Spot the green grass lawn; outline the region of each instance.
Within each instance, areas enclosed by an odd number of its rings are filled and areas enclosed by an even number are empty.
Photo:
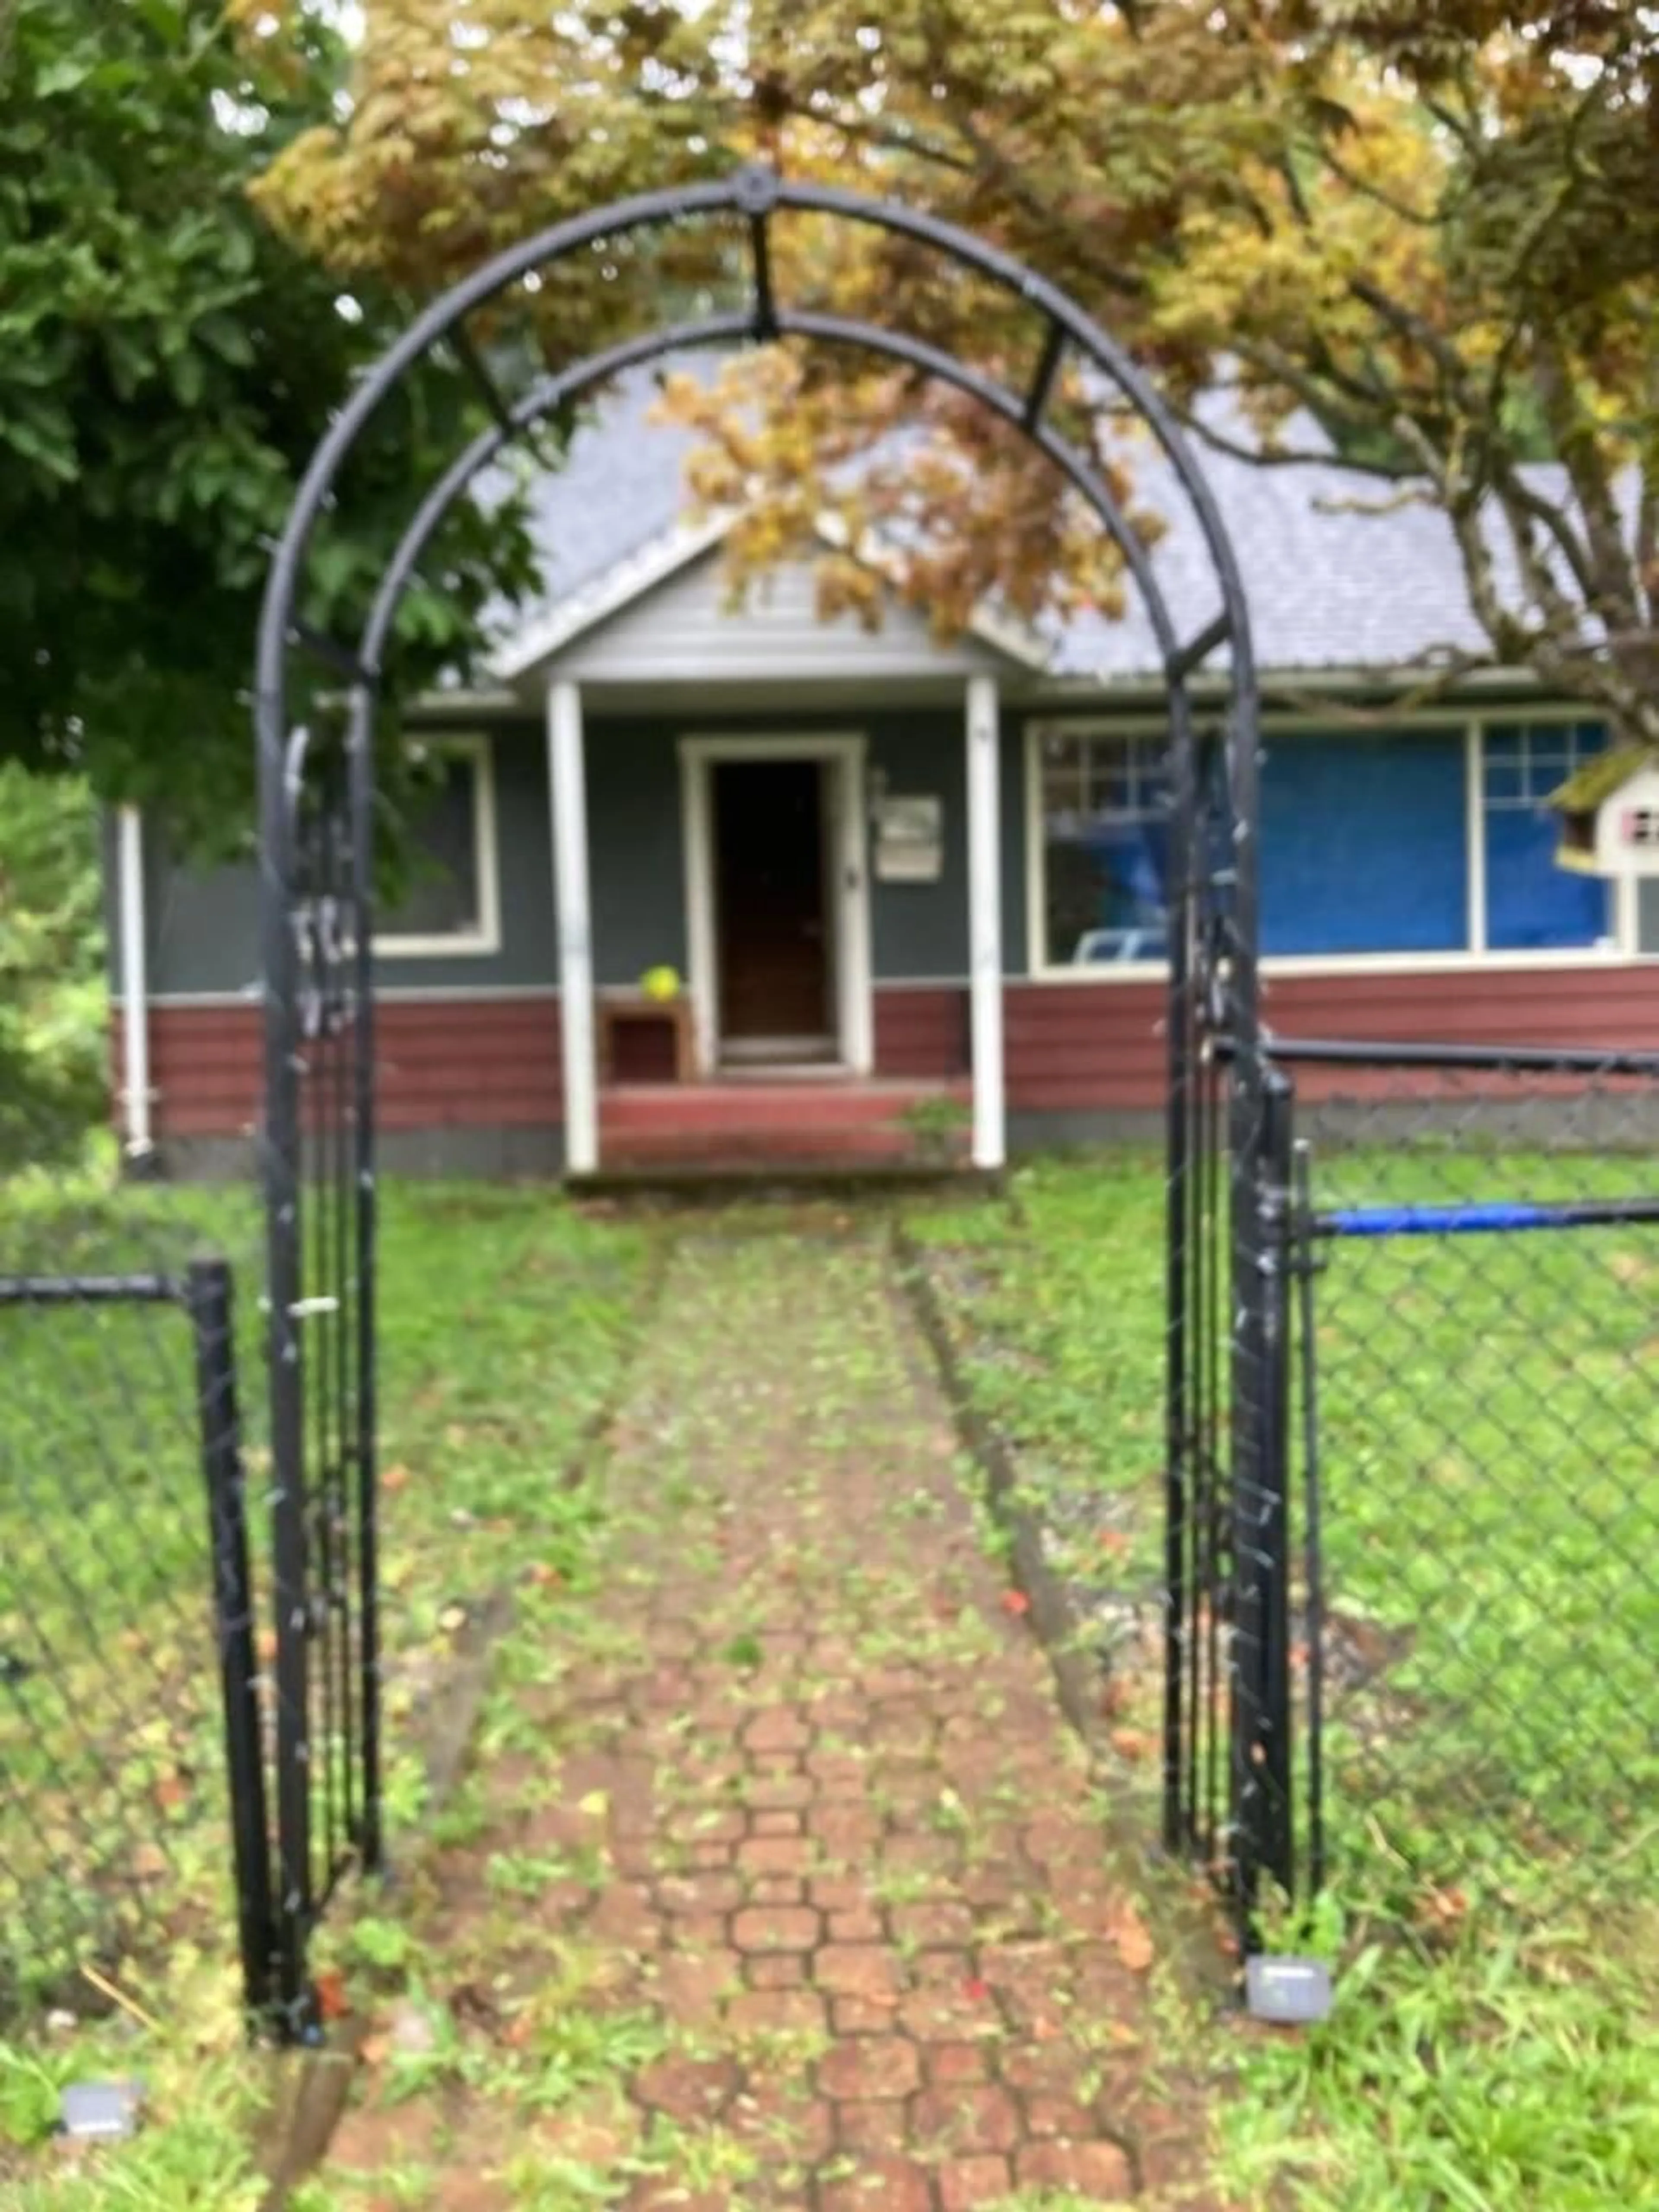
[[[1224,2182],[1243,2212],[1286,2203],[1315,2212],[1586,2212],[1659,2203],[1659,1941],[1652,1902],[1654,1535],[1658,1530],[1659,1234],[1600,1231],[1556,1237],[1344,1246],[1318,1285],[1332,1689],[1332,1886],[1311,1926],[1285,1929],[1339,1960],[1337,2013],[1308,2035],[1226,2037]],[[102,1936],[116,1898],[132,1908],[101,1957],[154,2030],[122,2014],[70,2039],[0,2045],[0,2200],[17,2212],[252,2209],[246,2126],[264,2091],[239,2052],[204,1601],[206,1553],[186,1333],[173,1315],[0,1313],[0,1650],[25,1670],[0,1683],[0,1950],[37,1992]],[[452,1647],[489,1591],[517,1578],[531,1595],[586,1591],[596,1500],[563,1475],[622,1373],[647,1291],[652,1243],[638,1224],[580,1217],[548,1191],[403,1186],[385,1203],[382,1468],[392,1831],[404,1833],[422,1803],[421,1727]],[[1122,1784],[1153,1819],[1162,1557],[1163,1187],[1156,1159],[1126,1153],[1024,1170],[1006,1201],[908,1213],[981,1405],[1014,1446],[1022,1486],[1103,1658]],[[130,1190],[113,1199],[14,1185],[7,1196],[8,1265],[36,1267],[176,1265],[205,1243],[238,1261],[252,1491],[262,1488],[256,1212],[243,1194]],[[1321,1202],[1628,1189],[1632,1163],[1375,1151],[1330,1158]],[[157,2123],[125,2154],[77,2179],[6,2151],[49,2125],[64,2076],[138,2071],[149,2081]]]
[[[189,1328],[170,1308],[0,1309],[0,1999],[18,2022],[45,2002],[100,2009],[80,1969],[89,1963],[162,2030],[142,2063],[161,2073],[219,2064],[246,2104],[254,2077],[233,2067],[239,2039],[204,1501]],[[382,1209],[381,1462],[388,1824],[398,1833],[419,1814],[423,1788],[422,1727],[453,1646],[493,1590],[529,1575],[539,1584],[580,1583],[595,1506],[571,1471],[586,1431],[618,1384],[649,1284],[651,1239],[639,1226],[582,1217],[549,1189],[388,1185]],[[2,1264],[10,1272],[173,1268],[204,1249],[225,1252],[237,1266],[240,1365],[255,1554],[268,1542],[256,1206],[249,1193],[156,1188],[108,1193],[14,1182],[6,1192]],[[123,2162],[123,2203],[172,2207],[241,2203],[225,2176],[246,2157],[240,2136],[197,2117],[155,2135],[158,2148]],[[5,2143],[37,2130],[61,2074],[125,2063],[133,2014],[116,2010],[106,2024],[55,2051],[33,2036],[0,2049],[0,2195],[7,2203]],[[86,2203],[52,2180],[52,2204]],[[193,2158],[209,2180],[185,2182]]]
[[[1659,1233],[1609,1230],[1535,1237],[1343,1244],[1317,1286],[1329,1686],[1328,1814],[1334,1871],[1313,1927],[1285,1930],[1340,1959],[1337,2014],[1311,2035],[1246,2041],[1236,2089],[1222,2101],[1232,2184],[1243,2202],[1386,2212],[1659,2203],[1659,1922],[1652,1900],[1659,1801],[1652,1656],[1659,1643],[1653,1558],[1659,1553]],[[1034,1167],[1018,1176],[1010,1205],[921,1214],[911,1224],[956,1327],[976,1397],[1015,1445],[1029,1501],[1045,1519],[1054,1555],[1115,1664],[1106,1692],[1120,1718],[1126,1787],[1152,1795],[1161,1526],[1162,1172],[1154,1158],[1118,1156]],[[1334,1154],[1320,1166],[1318,1203],[1625,1192],[1640,1185],[1643,1163],[1429,1151]]]

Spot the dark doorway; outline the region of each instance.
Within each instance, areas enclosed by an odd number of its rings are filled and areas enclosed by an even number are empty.
[[[769,760],[716,763],[714,773],[716,920],[721,1058],[738,1061],[833,1058],[836,1047],[830,1012],[830,957],[825,859],[825,767],[822,760]]]

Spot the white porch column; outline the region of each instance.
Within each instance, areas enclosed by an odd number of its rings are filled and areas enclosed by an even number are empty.
[[[582,716],[578,685],[560,680],[549,688],[548,751],[561,988],[561,1017],[567,1172],[575,1175],[592,1173],[599,1165],[593,985]]]
[[[118,817],[118,871],[124,1060],[123,1121],[127,1156],[135,1162],[144,1164],[153,1151],[143,823],[139,809],[131,805],[120,807]]]
[[[973,1082],[972,1162],[981,1170],[1000,1169],[1006,1159],[1000,800],[999,702],[995,678],[981,674],[968,681],[966,720],[972,1079]]]

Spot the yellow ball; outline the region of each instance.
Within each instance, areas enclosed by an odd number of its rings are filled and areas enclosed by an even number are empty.
[[[678,996],[680,989],[680,980],[675,969],[670,966],[657,966],[647,970],[640,981],[643,994],[654,1000],[664,1001],[671,1000]]]

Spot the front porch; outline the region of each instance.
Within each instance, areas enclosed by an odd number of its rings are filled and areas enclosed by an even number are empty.
[[[1005,1163],[1002,754],[997,678],[981,667],[956,674],[954,714],[935,692],[918,793],[907,733],[884,735],[884,758],[872,765],[866,730],[830,719],[807,685],[777,718],[752,711],[723,732],[675,732],[668,702],[617,752],[617,715],[604,689],[544,669],[556,918],[565,1170],[574,1182],[638,1173],[1000,1170]],[[893,856],[887,826],[898,803],[922,826],[922,857]],[[954,1006],[958,1041],[945,1057],[930,1031],[934,1001]],[[641,987],[671,967],[659,1001]]]

